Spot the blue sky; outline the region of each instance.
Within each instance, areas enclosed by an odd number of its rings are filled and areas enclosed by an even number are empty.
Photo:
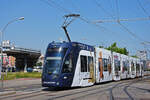
[[[80,14],[82,18],[86,19],[90,22],[94,22],[98,20],[112,20],[113,15],[113,20],[119,18],[119,19],[144,18],[148,18],[150,15],[150,0],[0,0],[0,30],[10,21],[16,18],[24,16],[26,18],[22,21],[18,21],[13,23],[8,26],[4,33],[4,40],[9,40],[15,44],[16,46],[41,50],[44,55],[47,46],[50,42],[54,41],[67,40],[64,33],[63,29],[60,28],[64,20],[63,16],[70,13],[75,13]],[[80,19],[76,19],[72,24],[68,26],[68,31],[70,35],[72,41],[76,41],[84,43],[91,45],[103,45],[107,47],[116,41],[119,47],[125,47],[129,50],[131,55],[135,54],[136,50],[142,50],[145,48],[140,44],[142,41],[133,36],[117,23],[113,22],[97,23],[97,27],[95,24],[87,23]],[[121,24],[128,28],[133,34],[145,41],[149,41],[150,35],[150,20],[132,21],[121,22]],[[143,6],[141,8],[140,4]],[[140,1],[139,5],[138,1]]]

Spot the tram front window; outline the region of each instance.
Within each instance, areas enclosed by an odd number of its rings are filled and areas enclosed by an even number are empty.
[[[46,54],[47,57],[63,57],[65,54],[67,50],[67,48],[63,48],[59,47],[61,48],[48,48]]]
[[[46,55],[45,66],[44,66],[46,69],[48,74],[59,74],[60,70],[61,65],[60,67],[62,61],[67,49],[65,48],[48,48]]]
[[[48,72],[48,74],[58,74],[59,73],[61,60],[53,60],[47,59],[46,62],[45,67],[47,68]]]

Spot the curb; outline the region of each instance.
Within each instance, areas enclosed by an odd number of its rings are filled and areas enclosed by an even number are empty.
[[[14,79],[17,80],[38,80],[42,78],[17,78],[19,79]]]
[[[0,96],[5,96],[15,94],[17,93],[14,91],[10,91],[12,92],[0,92]]]

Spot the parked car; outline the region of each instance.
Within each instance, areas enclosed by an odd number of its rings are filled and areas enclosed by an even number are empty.
[[[29,67],[27,68],[27,72],[33,72],[33,68]]]
[[[7,68],[6,67],[2,67],[2,72],[6,72]]]
[[[35,66],[33,70],[33,72],[42,72],[42,68],[44,67],[41,66]]]
[[[16,67],[8,67],[8,72],[16,72]]]

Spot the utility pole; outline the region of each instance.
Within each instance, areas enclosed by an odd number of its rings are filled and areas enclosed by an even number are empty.
[[[144,66],[144,70],[147,70],[147,68],[146,64],[149,59],[148,56],[148,49],[145,48],[150,44],[149,42],[142,42],[141,44],[143,45],[145,50],[144,51],[146,55],[146,59],[144,60],[143,61]]]
[[[20,18],[16,18],[8,22],[4,27],[4,29],[3,27],[0,31],[1,39],[0,37],[1,41],[1,53],[0,51],[1,55],[1,68],[2,68],[1,72],[2,76],[1,75],[2,79],[2,89],[4,86],[4,81],[3,83],[4,78],[4,74],[3,70],[4,72],[3,67],[3,38],[4,32],[8,26],[10,24],[19,20],[24,20],[24,17],[18,17]],[[6,70],[7,70],[7,69],[6,68]]]
[[[150,52],[148,48],[147,49],[148,44],[150,47],[150,43],[146,41],[145,43],[145,41],[141,43],[144,47],[146,54],[146,60],[150,59],[148,55],[148,52]]]
[[[64,30],[66,35],[69,42],[71,42],[71,40],[67,30],[67,28],[76,18],[80,16],[79,14],[71,14],[63,16],[65,17],[65,20],[62,26],[63,30]],[[72,18],[72,19],[68,21],[68,18]]]

